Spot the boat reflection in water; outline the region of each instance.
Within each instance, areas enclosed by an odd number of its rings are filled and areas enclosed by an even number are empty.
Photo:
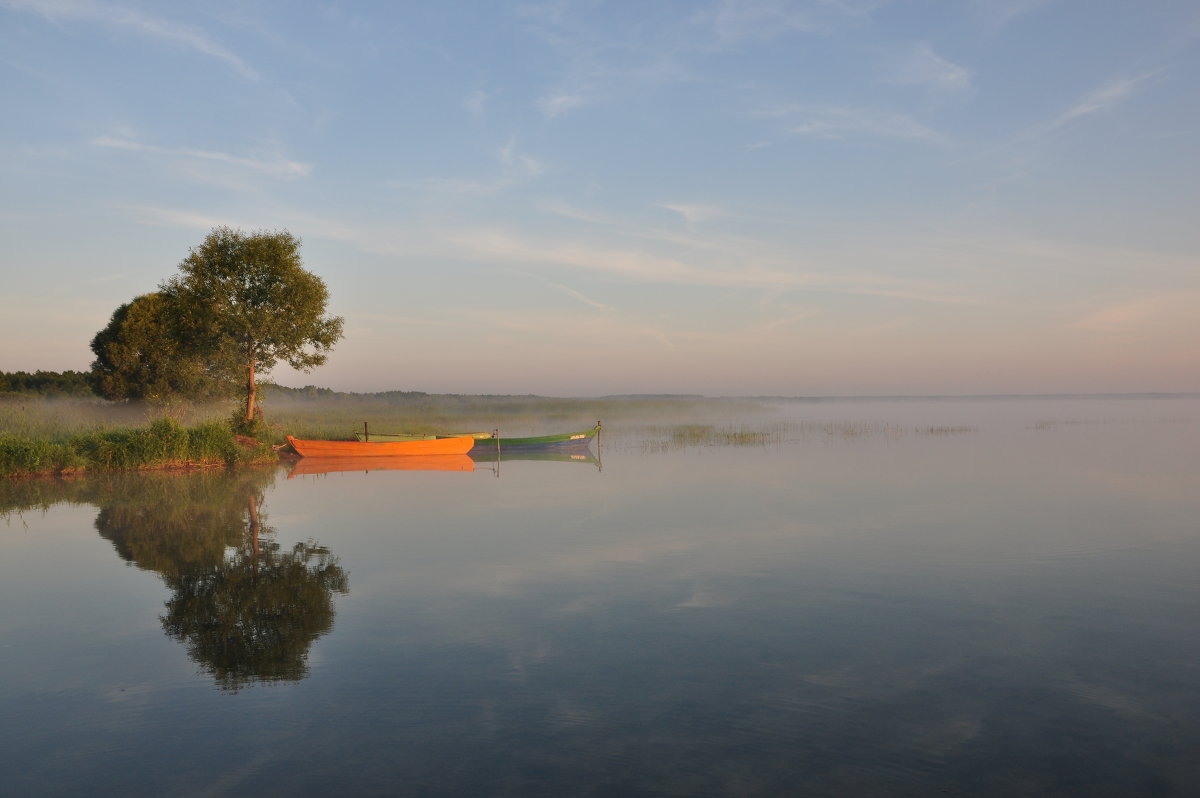
[[[292,467],[288,474],[288,480],[299,476],[323,474],[335,472],[408,471],[462,471],[469,472],[474,470],[475,462],[472,457],[465,454],[443,454],[437,455],[353,456],[321,457],[307,457],[299,459]]]
[[[503,451],[473,450],[469,456],[475,463],[490,463],[514,461],[530,461],[576,463],[585,463],[593,465],[600,469],[602,465],[601,460],[590,452],[520,451],[507,452]]]

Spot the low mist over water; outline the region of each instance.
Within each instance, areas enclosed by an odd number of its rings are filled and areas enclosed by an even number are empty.
[[[0,763],[14,795],[493,795],[497,796],[1062,795],[1189,795],[1200,777],[1200,645],[1194,633],[1200,614],[1200,398],[787,401],[691,404],[685,414],[610,405],[600,440],[577,458],[483,457],[443,469],[295,467],[8,482],[0,486],[0,642]],[[565,431],[573,423],[546,415],[513,432]]]

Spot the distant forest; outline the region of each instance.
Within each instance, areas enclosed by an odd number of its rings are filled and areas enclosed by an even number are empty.
[[[333,401],[350,403],[359,402],[382,403],[405,406],[422,406],[436,402],[439,407],[446,407],[456,404],[473,405],[546,399],[546,397],[531,395],[487,395],[431,394],[419,391],[402,391],[396,390],[371,393],[342,392],[310,385],[300,388],[291,388],[274,384],[264,384],[260,390],[266,401],[273,399],[296,401],[317,400],[324,402]]]
[[[342,392],[312,385],[301,388],[291,388],[267,382],[260,383],[259,390],[264,400],[359,402],[383,403],[405,406],[422,406],[436,402],[440,408],[460,404],[465,406],[498,405],[515,402],[546,401],[556,398],[530,394],[515,395],[503,394],[468,395],[460,394],[434,394],[418,391],[387,391],[372,393]],[[91,375],[87,372],[70,371],[56,372],[38,370],[34,372],[0,372],[0,398],[14,398],[26,396],[56,397],[99,398],[94,391]],[[605,400],[620,400],[681,401],[702,399],[700,395],[663,395],[629,395],[594,397]]]
[[[56,372],[38,370],[32,373],[23,371],[11,372],[0,372],[0,396],[13,395],[35,395],[45,397],[91,397],[95,396],[89,374],[85,372],[72,371]]]
[[[382,402],[398,405],[421,405],[436,401],[441,405],[458,400],[465,404],[535,399],[542,397],[503,395],[477,396],[434,394],[417,391],[389,391],[374,393],[341,392],[326,388],[309,385],[302,388],[292,388],[264,382],[259,388],[265,399],[301,401]],[[10,398],[34,396],[49,398],[58,397],[99,398],[93,390],[91,376],[88,372],[69,371],[57,372],[39,370],[35,372],[0,372],[0,398]]]

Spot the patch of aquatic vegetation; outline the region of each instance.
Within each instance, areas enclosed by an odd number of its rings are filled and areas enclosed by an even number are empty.
[[[974,426],[930,426],[916,429],[917,434],[926,435],[953,435],[974,433],[979,431],[979,428]]]
[[[719,428],[712,425],[700,424],[681,424],[664,427],[655,427],[647,430],[647,436],[643,441],[643,449],[661,451],[679,448],[701,446],[762,446],[783,440],[782,429],[778,428],[768,431],[739,428]]]
[[[1106,419],[1074,419],[1040,420],[1029,424],[1027,428],[1043,431],[1055,429],[1061,427],[1095,425],[1142,424],[1188,424],[1194,420],[1187,418],[1163,418],[1159,419],[1117,418],[1108,418]]]
[[[795,423],[797,438],[808,438],[817,437],[847,439],[870,438],[896,438],[905,434],[906,430],[895,425],[881,422],[853,421],[807,421]]]
[[[721,426],[713,424],[680,424],[665,426],[648,425],[634,430],[640,438],[640,447],[643,451],[660,452],[695,447],[744,446],[767,446],[792,441],[881,439],[893,440],[911,435],[934,436],[978,433],[979,427],[963,425],[928,426],[912,428],[884,422],[856,421],[790,421],[765,425],[739,426]]]

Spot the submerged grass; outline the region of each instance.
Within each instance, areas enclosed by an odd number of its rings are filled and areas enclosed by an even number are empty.
[[[785,440],[787,427],[783,425],[772,425],[768,430],[748,429],[743,427],[729,428],[722,428],[709,424],[690,423],[665,426],[651,426],[646,428],[642,444],[642,449],[660,451],[689,447],[712,446],[763,446]]]
[[[917,429],[918,434],[927,435],[945,435],[964,434],[978,432],[979,428],[974,426],[930,426]]]

